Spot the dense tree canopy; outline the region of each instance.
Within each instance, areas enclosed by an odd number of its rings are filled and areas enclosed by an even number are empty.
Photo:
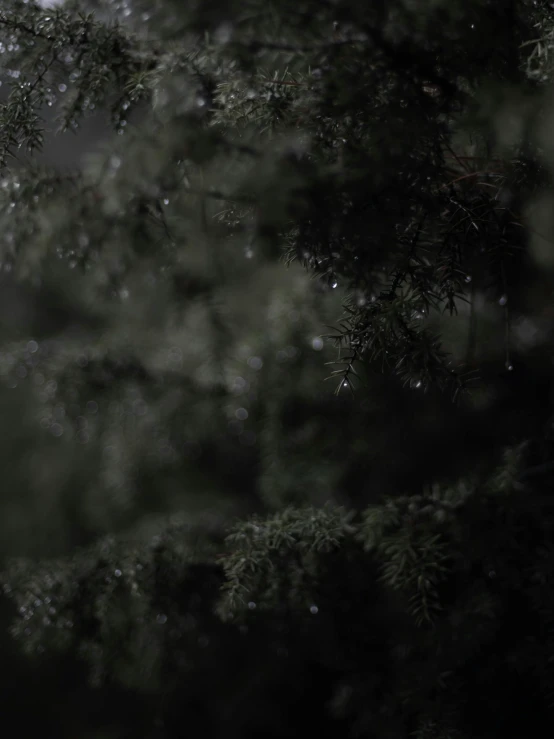
[[[551,722],[554,705],[553,528],[553,322],[554,260],[552,108],[554,9],[531,0],[245,0],[66,0],[58,3],[6,0],[0,12],[0,294],[0,383],[3,484],[0,515],[2,686],[9,716],[25,735],[38,730],[62,737],[271,737],[324,736],[434,739],[530,735]],[[75,138],[98,112],[105,116],[110,135],[71,166],[47,153]]]

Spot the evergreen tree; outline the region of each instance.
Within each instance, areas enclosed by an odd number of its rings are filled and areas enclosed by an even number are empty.
[[[62,737],[296,737],[311,733],[325,736],[434,739],[533,735],[552,721],[554,706],[553,472],[552,311],[552,105],[554,10],[530,0],[273,1],[69,0],[59,3],[7,0],[0,11],[0,72],[6,95],[0,109],[1,420],[4,481],[0,520],[2,685],[7,717],[26,735],[38,730]],[[57,137],[72,137],[99,110],[106,114],[113,135],[72,169],[44,163],[50,107],[56,112]]]

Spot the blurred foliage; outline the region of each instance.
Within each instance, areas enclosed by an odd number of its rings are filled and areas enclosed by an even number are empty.
[[[34,733],[21,688],[27,678],[38,725],[58,736],[175,737],[194,729],[213,737],[328,735],[382,737],[518,736],[536,731],[554,706],[551,567],[553,449],[552,66],[553,11],[546,4],[520,0],[354,2],[350,0],[263,1],[71,0],[45,7],[33,0],[8,0],[0,10],[0,81],[10,90],[0,108],[0,457],[4,469],[0,522],[3,593],[0,610],[7,663],[1,677],[15,718]],[[113,135],[72,170],[41,164],[36,155],[49,145],[44,113],[53,109],[61,137],[74,134],[88,117],[104,112]]]

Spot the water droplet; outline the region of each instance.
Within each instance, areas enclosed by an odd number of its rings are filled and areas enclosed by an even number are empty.
[[[505,294],[500,297],[499,302],[498,300],[499,305],[503,306],[507,304],[508,300],[507,294],[506,296]]]
[[[466,283],[470,283],[472,281],[472,277],[470,275],[466,275],[465,280]]]
[[[513,366],[510,360],[507,360],[505,364],[505,366],[508,371],[512,371],[513,370]]]
[[[263,365],[263,360],[259,357],[255,356],[251,356],[247,361],[248,366],[255,370],[259,370],[261,369]]]
[[[323,340],[319,337],[315,337],[312,341],[311,343],[314,350],[319,351],[323,348]]]
[[[234,377],[231,389],[235,395],[239,395],[243,393],[248,391],[249,387],[249,383],[245,379],[241,377]]]
[[[246,420],[248,417],[248,411],[244,408],[240,408],[235,411],[235,416],[240,420]]]
[[[233,30],[233,25],[228,22],[224,22],[219,25],[214,34],[215,39],[217,43],[225,44],[229,42],[232,36]]]
[[[38,343],[34,340],[30,340],[27,344],[27,350],[31,353],[35,353],[37,352],[39,347]]]
[[[333,280],[331,284],[331,286],[333,289],[337,287],[338,286],[338,282],[337,280]]]
[[[319,610],[317,606],[315,604],[310,606],[310,613],[314,615],[318,613]]]
[[[114,572],[115,577],[119,578],[120,577],[122,576],[122,571],[120,569],[116,569]]]
[[[156,622],[161,625],[164,625],[167,621],[167,615],[163,613],[159,613],[156,617]]]
[[[67,85],[63,83],[60,83],[58,86],[58,90],[63,93],[64,92],[67,90]]]
[[[256,603],[252,601],[251,600],[248,604],[248,608],[251,610],[254,610],[256,607]]]

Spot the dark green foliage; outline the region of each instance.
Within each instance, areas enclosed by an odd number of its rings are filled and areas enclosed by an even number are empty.
[[[174,0],[71,0],[47,9],[32,0],[8,0],[0,10],[0,75],[6,95],[0,105],[0,427],[3,493],[0,513],[2,689],[11,722],[25,735],[40,732],[62,737],[181,737],[187,735],[243,739],[318,736],[436,739],[533,736],[553,722],[553,407],[552,104],[554,13],[542,4],[522,0],[408,1],[292,0],[181,2]],[[104,113],[111,135],[69,170],[40,160],[52,140],[50,107],[60,136],[77,136],[85,119]]]

